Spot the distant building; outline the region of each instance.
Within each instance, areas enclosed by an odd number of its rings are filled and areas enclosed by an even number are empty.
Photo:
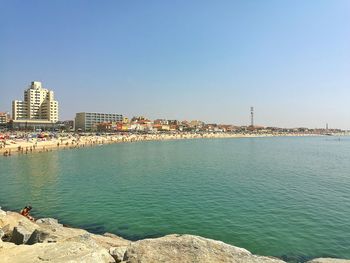
[[[133,118],[132,116],[131,122],[134,122],[146,120],[147,119],[143,116],[134,116]]]
[[[47,128],[52,127],[58,120],[58,116],[59,112],[58,103],[54,98],[54,92],[49,90],[42,87],[42,83],[37,81],[32,81],[30,87],[24,91],[24,101],[16,100],[12,101],[12,116],[11,127],[14,129],[20,128],[18,129]]]
[[[157,119],[153,121],[155,125],[168,125],[168,121],[165,119]]]
[[[166,124],[154,124],[153,127],[154,130],[157,131],[170,131],[170,126]]]
[[[127,117],[123,117],[123,124],[129,124],[130,122],[129,118]]]
[[[99,132],[109,132],[114,131],[118,128],[115,126],[117,126],[115,122],[114,123],[110,122],[104,122],[102,123],[98,123],[96,126],[96,130]]]
[[[10,117],[9,113],[4,112],[0,112],[0,125],[4,125],[8,123],[10,121]]]
[[[171,125],[178,125],[181,123],[177,120],[168,120],[168,124]]]
[[[59,121],[56,123],[57,127],[60,131],[66,131],[68,132],[76,130],[74,128],[74,120],[67,120],[65,121]]]
[[[192,120],[189,124],[190,127],[198,128],[202,128],[200,127],[204,126],[204,122],[199,120]]]
[[[97,129],[98,124],[103,123],[113,123],[111,122],[122,123],[123,121],[123,116],[120,114],[97,113],[80,112],[82,113],[76,113],[75,122],[75,128],[76,130],[87,131],[96,131]]]

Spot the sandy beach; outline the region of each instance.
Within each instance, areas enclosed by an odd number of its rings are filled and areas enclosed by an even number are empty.
[[[173,134],[136,134],[94,135],[87,135],[83,136],[75,134],[66,134],[56,138],[43,138],[21,139],[9,139],[2,141],[0,151],[0,156],[10,156],[14,154],[21,154],[40,153],[63,149],[74,149],[116,143],[121,143],[145,141],[181,140],[186,139],[200,139],[205,138],[209,139],[232,138],[246,138],[261,137],[284,136],[314,136],[310,134],[245,134],[223,133],[177,133]]]

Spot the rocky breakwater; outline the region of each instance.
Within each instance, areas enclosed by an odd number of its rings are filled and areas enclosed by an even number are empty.
[[[276,258],[257,256],[244,249],[229,245],[222,242],[191,235],[170,235],[159,238],[142,240],[134,242],[129,241],[112,234],[96,235],[81,229],[66,227],[61,224],[55,219],[43,218],[33,222],[15,212],[5,212],[0,209],[0,263],[9,262],[13,263],[20,262],[87,262],[91,263],[98,262],[152,263],[159,262],[180,262],[184,263],[195,262],[249,262],[280,263],[285,262]],[[350,260],[316,259],[311,263],[324,263],[328,262],[341,263],[350,263]]]

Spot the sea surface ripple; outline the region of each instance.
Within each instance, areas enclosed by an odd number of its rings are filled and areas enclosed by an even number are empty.
[[[56,217],[66,224],[85,228],[96,233],[111,232],[133,240],[173,233],[189,233],[219,240],[248,249],[254,253],[262,255],[276,256],[292,262],[298,262],[317,257],[328,257],[350,258],[350,137],[275,137],[270,138],[212,139],[124,143],[84,149],[55,151],[47,153],[13,156],[9,158],[0,158],[0,205],[6,208],[19,210],[27,203],[33,204],[35,216]]]

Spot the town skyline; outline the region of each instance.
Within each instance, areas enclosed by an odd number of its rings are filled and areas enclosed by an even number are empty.
[[[57,3],[37,0],[30,2],[13,1],[2,4],[4,12],[0,19],[0,32],[5,39],[0,44],[0,111],[11,111],[11,101],[22,96],[23,91],[31,80],[43,81],[45,87],[54,90],[60,105],[60,120],[73,119],[76,112],[119,112],[129,117],[143,115],[153,119],[201,120],[207,123],[227,123],[237,125],[250,125],[250,106],[255,107],[255,124],[265,126],[324,128],[328,122],[330,128],[350,129],[348,99],[350,95],[350,35],[348,11],[350,7],[349,1],[272,2],[250,3],[242,1],[214,3],[208,1],[168,3],[157,1],[150,3],[127,3],[108,1],[103,5],[81,1],[61,1]]]
[[[254,107],[250,107],[249,116],[249,123],[245,124],[225,123],[215,121],[209,122],[197,118],[189,119],[185,119],[171,118],[165,117],[151,118],[145,114],[138,114],[130,116],[125,114],[121,112],[117,113],[117,111],[110,112],[94,111],[82,111],[73,113],[74,117],[65,119],[59,118],[59,113],[58,109],[54,109],[56,114],[54,123],[58,121],[62,122],[67,121],[73,120],[75,122],[78,115],[82,113],[91,112],[99,114],[116,115],[120,116],[120,123],[124,123],[123,118],[130,120],[136,119],[136,122],[142,120],[149,121],[155,124],[163,124],[168,125],[168,122],[189,123],[198,122],[207,125],[231,126],[234,127],[254,127],[259,128],[268,127],[272,128],[272,127],[284,129],[306,128],[310,129],[314,129],[337,130],[342,129],[337,127],[329,127],[328,123],[325,124],[325,127],[309,127],[305,126],[295,127],[283,127],[275,125],[271,125],[255,124],[255,114]],[[4,122],[5,118],[6,117],[6,120],[18,120],[29,121],[31,117],[26,116],[27,112],[16,117],[13,113],[17,111],[17,103],[24,103],[20,101],[22,100],[14,99],[12,102],[11,111],[0,111],[2,117]],[[46,86],[43,86],[41,81],[34,80],[24,90],[24,94],[30,90],[39,88],[39,89],[46,94],[41,98],[43,99],[49,91],[53,99],[54,90],[50,91]],[[52,124],[52,120],[48,117],[46,121]],[[39,120],[45,120],[46,118],[39,118]],[[51,100],[49,99],[49,105]],[[40,105],[36,106],[40,108]],[[25,94],[23,98],[25,98]],[[57,100],[55,103],[57,104]],[[7,114],[8,116],[4,116]]]

